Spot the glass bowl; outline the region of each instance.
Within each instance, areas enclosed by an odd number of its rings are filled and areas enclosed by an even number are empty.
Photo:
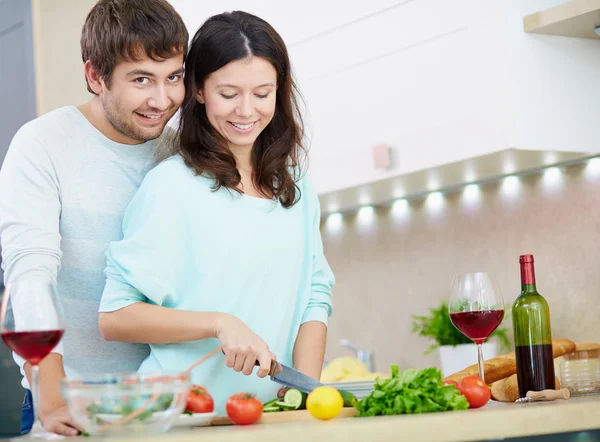
[[[184,410],[191,385],[189,375],[184,373],[162,374],[119,373],[77,377],[70,377],[61,381],[61,390],[73,419],[88,435],[148,435],[168,431]]]
[[[575,351],[569,354],[563,356],[563,360],[560,366],[560,375],[562,387],[568,388],[572,396],[596,394],[600,394],[600,344],[596,343],[578,343]]]

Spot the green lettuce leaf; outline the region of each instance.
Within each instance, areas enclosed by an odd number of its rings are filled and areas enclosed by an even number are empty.
[[[358,401],[355,406],[359,412],[357,416],[368,416],[425,413],[441,411],[464,410],[468,409],[469,405],[465,397],[452,385],[444,385],[442,381],[442,374],[438,368],[427,368],[422,370],[408,369],[401,372],[397,365],[391,365],[391,377],[386,379],[378,378],[375,383],[375,390],[368,396]]]

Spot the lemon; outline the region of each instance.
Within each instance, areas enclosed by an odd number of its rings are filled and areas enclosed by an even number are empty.
[[[321,386],[313,390],[308,396],[306,402],[306,408],[313,417],[324,420],[335,418],[341,411],[344,405],[344,401],[342,396],[339,391],[334,388],[326,386]]]

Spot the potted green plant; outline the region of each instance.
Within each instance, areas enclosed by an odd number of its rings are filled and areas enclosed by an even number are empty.
[[[428,354],[437,349],[439,353],[440,361],[443,375],[446,376],[459,371],[470,365],[477,363],[477,347],[472,341],[461,333],[453,324],[450,319],[447,301],[443,300],[439,307],[430,309],[429,315],[412,315],[412,332],[432,340],[431,345],[425,350],[424,354]],[[508,336],[508,329],[500,325],[490,336],[483,346],[484,357],[488,359],[497,355],[499,347],[503,350],[509,351],[512,346]]]

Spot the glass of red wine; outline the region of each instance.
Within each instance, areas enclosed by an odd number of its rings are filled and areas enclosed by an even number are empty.
[[[482,345],[489,336],[500,324],[504,317],[504,302],[497,283],[491,276],[483,272],[462,274],[455,277],[453,283],[451,297],[449,303],[449,313],[451,321],[460,332],[477,344],[479,376],[485,383],[484,372],[484,362]]]
[[[52,278],[41,273],[26,274],[17,278],[6,286],[0,307],[0,333],[4,342],[11,350],[31,365],[31,390],[33,399],[34,419],[34,425],[30,436],[51,439],[56,437],[51,433],[44,433],[39,417],[39,391],[38,380],[39,364],[56,346],[60,341],[64,333],[64,315],[57,291],[56,284]]]

